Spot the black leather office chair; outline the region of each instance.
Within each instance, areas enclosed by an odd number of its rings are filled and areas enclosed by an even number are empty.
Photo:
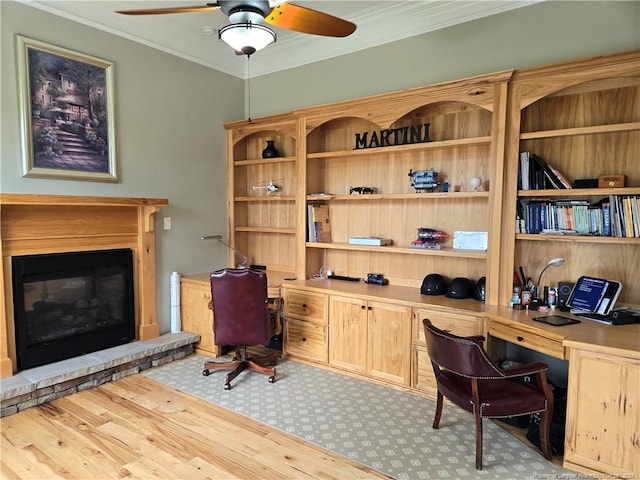
[[[246,369],[269,375],[268,379],[271,384],[276,380],[275,362],[280,356],[280,352],[274,352],[264,357],[258,358],[248,357],[247,346],[266,345],[269,341],[269,309],[267,303],[267,277],[264,272],[247,269],[221,269],[210,274],[214,319],[213,326],[216,345],[239,347],[232,361],[227,362],[213,361],[205,361],[203,375],[208,376],[211,370],[232,369],[226,376],[224,387],[228,391],[231,387],[230,382]]]

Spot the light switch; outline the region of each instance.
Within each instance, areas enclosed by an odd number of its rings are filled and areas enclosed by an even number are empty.
[[[164,230],[171,230],[171,217],[163,217],[163,226]]]

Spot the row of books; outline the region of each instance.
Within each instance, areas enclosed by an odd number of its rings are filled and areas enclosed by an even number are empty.
[[[516,233],[580,234],[619,237],[640,237],[640,195],[611,195],[596,202],[581,199],[563,200],[519,199],[517,206]]]
[[[573,188],[572,183],[558,170],[549,164],[541,156],[528,152],[521,152],[519,157],[518,176],[518,190],[525,190],[560,189],[569,189]]]

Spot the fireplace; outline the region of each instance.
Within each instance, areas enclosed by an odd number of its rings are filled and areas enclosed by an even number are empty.
[[[127,249],[104,250],[16,256],[12,256],[12,276],[17,368],[21,370],[58,361],[130,342],[136,339],[132,249]]]

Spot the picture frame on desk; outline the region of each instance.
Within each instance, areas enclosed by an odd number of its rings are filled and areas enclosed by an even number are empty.
[[[53,178],[92,181],[117,182],[114,116],[114,66],[112,62],[29,38],[17,34],[16,47],[18,68],[23,177]]]

